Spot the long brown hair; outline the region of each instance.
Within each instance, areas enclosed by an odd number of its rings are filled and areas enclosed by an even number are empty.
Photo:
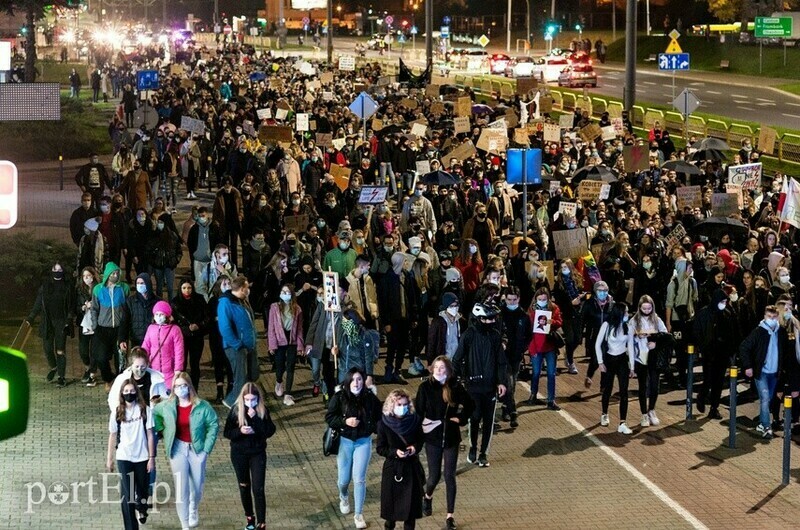
[[[250,394],[256,396],[258,399],[258,403],[256,407],[256,412],[259,418],[263,419],[267,413],[264,397],[258,385],[252,382],[246,382],[243,386],[234,404],[234,410],[236,411],[237,421],[240,426],[246,425],[247,414],[244,402],[244,396]]]
[[[134,387],[137,398],[135,404],[139,406],[141,419],[146,425],[147,419],[146,409],[148,408],[140,388],[132,378],[124,381],[120,388],[118,398],[118,403],[116,411],[116,421],[121,424],[125,421],[127,403],[125,401],[123,397],[123,393],[126,386],[131,385]]]
[[[454,377],[454,368],[451,360],[445,355],[441,355],[436,357],[431,365],[431,373],[433,368],[438,361],[444,364],[447,372],[447,378],[442,386],[442,393],[443,401],[448,405],[453,405],[453,391],[451,386],[451,382]]]
[[[471,263],[482,264],[483,262],[481,256],[480,248],[476,240],[467,238],[467,239],[462,240],[462,243],[459,255],[460,262],[465,265]],[[469,249],[470,245],[475,245],[477,249],[476,253],[474,255],[470,254]]]

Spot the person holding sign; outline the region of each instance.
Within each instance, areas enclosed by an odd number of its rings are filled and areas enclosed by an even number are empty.
[[[559,306],[550,300],[550,292],[545,288],[541,288],[535,293],[534,302],[529,310],[529,316],[533,332],[533,336],[528,349],[533,369],[533,373],[531,381],[531,394],[527,404],[535,405],[542,404],[538,397],[538,387],[543,361],[547,366],[547,409],[555,411],[561,410],[555,401],[556,365],[558,350],[552,334],[563,325],[562,315]],[[540,324],[537,319],[537,312],[550,312],[550,317],[545,319],[544,328],[549,327],[549,333],[543,333],[535,328]]]

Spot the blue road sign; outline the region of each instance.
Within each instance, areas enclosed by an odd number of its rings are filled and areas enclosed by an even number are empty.
[[[451,21],[451,17],[449,16],[444,16],[443,19],[443,21],[445,25],[449,25]]]
[[[418,33],[418,27],[416,26],[412,26],[411,31],[410,29],[410,34],[413,35],[417,35]]]
[[[658,56],[658,62],[659,70],[690,70],[690,53],[660,53]]]
[[[349,107],[350,111],[362,120],[365,120],[371,117],[377,111],[378,105],[366,92],[361,92]]]
[[[510,184],[541,184],[542,154],[541,149],[509,149],[507,152],[507,182]],[[523,175],[523,152],[525,156],[525,171]]]
[[[450,30],[449,26],[441,26],[440,31],[440,37],[445,39],[450,37]]]
[[[157,70],[145,70],[137,72],[137,90],[141,91],[150,90],[157,90],[159,87],[159,76]]]

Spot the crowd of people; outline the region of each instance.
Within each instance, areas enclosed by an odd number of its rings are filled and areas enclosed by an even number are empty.
[[[265,476],[267,439],[276,432],[265,402],[271,393],[280,407],[319,397],[326,406],[325,423],[338,434],[338,490],[342,514],[353,512],[356,529],[368,526],[363,509],[373,435],[383,463],[380,516],[388,527],[414,528],[416,519],[433,514],[433,494],[444,469],[447,529],[455,528],[456,473],[462,426],[470,426],[468,462],[486,468],[497,419],[517,428],[519,405],[559,410],[556,378],[559,361],[589,389],[600,372],[600,425],[608,426],[614,381],[619,389],[618,433],[631,435],[627,414],[630,379],[638,381],[639,427],[658,426],[657,401],[663,387],[686,388],[688,345],[696,346],[704,375],[696,397],[697,410],[718,420],[727,367],[738,364],[756,387],[761,406],[757,433],[768,439],[779,426],[778,397],[800,392],[800,323],[793,314],[800,255],[795,227],[782,227],[779,204],[782,175],[763,176],[753,189],[740,191],[741,206],[724,225],[711,223],[713,193],[727,189],[729,166],[759,158],[747,142],[731,164],[707,151],[677,147],[659,124],[637,135],[626,113],[613,139],[586,136],[586,125],[611,126],[607,112],[597,120],[579,108],[555,141],[544,141],[541,126],[565,122],[537,108],[547,89],[480,105],[471,89],[432,91],[384,81],[380,65],[364,63],[349,71],[225,45],[216,50],[199,49],[183,67],[162,70],[161,86],[149,99],[159,118],[155,129],[141,128],[120,144],[109,169],[94,154],[74,177],[83,195],[69,222],[77,261],[54,264],[27,320],[41,319],[40,332],[50,370],[46,380],[66,385],[65,343],[75,325],[85,385],[105,384],[110,410],[107,467],[138,478],[122,491],[125,528],[147,521],[148,484],[152,484],[158,440],[179,482],[178,513],[182,528],[197,526],[207,458],[219,432],[217,412],[198,392],[229,409],[224,427],[249,529],[266,527]],[[542,149],[544,184],[523,189],[507,181],[505,148],[521,139],[515,133],[487,147],[480,137],[498,117],[522,119],[528,144]],[[585,167],[608,169],[606,198],[582,196]],[[346,109],[363,89],[378,102],[374,119],[365,123]],[[640,147],[649,161],[645,169],[626,170],[625,147]],[[455,133],[458,98],[469,97],[469,131]],[[200,362],[208,345],[215,384],[206,389]],[[386,199],[364,204],[361,193],[374,185],[386,191]],[[297,388],[295,375],[300,363],[310,364],[309,388]],[[192,214],[178,226],[176,203],[184,194]],[[678,189],[698,185],[698,197],[679,205]],[[272,364],[277,384],[267,392],[260,377]],[[404,377],[424,377],[415,395],[406,390]],[[576,355],[582,344],[589,362],[581,375]],[[516,401],[522,380],[530,381],[530,397]],[[547,387],[542,402],[537,388],[544,367]],[[565,247],[563,236],[580,237],[583,245]],[[410,134],[411,122],[424,124],[424,134]],[[377,385],[387,385],[388,398],[379,401]],[[337,283],[325,287],[328,272],[336,273]],[[425,450],[427,474],[418,457]]]

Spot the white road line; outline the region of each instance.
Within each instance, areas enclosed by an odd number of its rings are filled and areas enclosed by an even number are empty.
[[[650,86],[654,86],[658,83],[647,81],[643,81],[643,84],[652,85]]]
[[[748,101],[734,100],[734,103],[738,105],[744,104],[748,104],[749,103]]]
[[[688,84],[691,86],[705,86],[705,83],[703,82],[693,82]]]
[[[706,90],[706,93],[716,95],[720,95],[723,93],[716,91]]]
[[[782,115],[787,117],[792,118],[800,119],[800,116],[798,115],[789,114],[785,113],[782,113]]]
[[[776,106],[776,103],[772,102],[758,102],[760,103],[756,103],[756,105],[761,106]]]
[[[669,494],[649,479],[634,466],[606,445],[596,436],[586,429],[571,415],[563,409],[558,413],[578,431],[621,467],[635,478],[660,500],[680,516],[695,529],[700,530],[708,530],[708,527],[698,519],[680,504],[669,496]],[[530,385],[527,383],[521,383],[523,387],[526,387],[530,393]]]
[[[737,106],[737,108],[748,111],[754,111],[754,109],[752,108],[741,106]]]
[[[603,86],[605,88],[616,88],[616,85],[615,85],[604,83]]]
[[[756,100],[764,102],[773,103],[774,103],[774,100],[761,98],[755,98]]]
[[[800,103],[788,102],[784,102],[788,105],[793,106],[800,107]]]
[[[667,88],[671,88],[673,85],[670,83],[666,84],[662,84],[661,86]]]
[[[731,97],[734,98],[744,99],[748,99],[749,96],[745,95],[731,94]]]

